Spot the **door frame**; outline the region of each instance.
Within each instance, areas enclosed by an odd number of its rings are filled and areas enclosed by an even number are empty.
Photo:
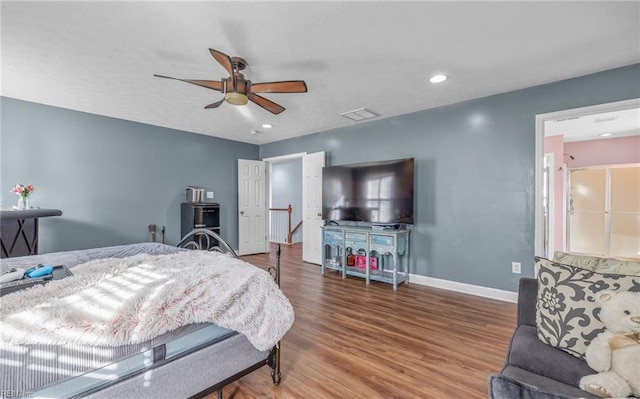
[[[555,199],[557,194],[555,192],[555,165],[554,152],[544,154],[548,161],[547,182],[547,210],[548,208],[547,222],[545,226],[547,242],[546,255],[548,257],[555,252],[555,246],[554,242],[555,238],[555,222],[554,224],[556,208],[555,207]]]
[[[534,212],[535,216],[534,225],[534,252],[536,256],[544,256],[544,224],[543,201],[543,177],[544,137],[545,122],[560,119],[577,117],[581,116],[636,108],[640,107],[640,98],[634,99],[626,100],[596,105],[541,114],[536,114],[535,125],[535,166],[534,175],[535,189]]]

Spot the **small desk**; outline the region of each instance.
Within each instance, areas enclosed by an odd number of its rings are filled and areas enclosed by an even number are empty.
[[[0,258],[5,258],[38,254],[38,220],[43,217],[58,216],[62,216],[62,211],[55,209],[31,209],[27,210],[7,210],[0,211]]]

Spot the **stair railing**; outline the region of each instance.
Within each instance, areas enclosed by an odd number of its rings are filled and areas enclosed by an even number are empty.
[[[269,208],[270,216],[270,241],[279,243],[292,244],[292,237],[302,224],[301,220],[292,230],[292,219],[291,221],[292,207],[290,203],[287,208]]]

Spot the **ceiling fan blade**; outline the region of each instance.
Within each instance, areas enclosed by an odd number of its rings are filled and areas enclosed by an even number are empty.
[[[285,110],[285,108],[265,98],[253,93],[250,93],[246,96],[253,102],[270,112],[277,115]]]
[[[169,79],[176,80],[196,85],[214,90],[221,91],[223,86],[221,81],[203,80],[198,80],[182,79],[166,76],[154,74],[157,77]]]
[[[301,80],[294,81],[283,81],[275,82],[253,83],[251,86],[251,93],[303,93],[307,92],[307,87],[305,82]]]
[[[210,109],[219,107],[225,100],[223,97],[222,99],[216,102],[210,104],[204,107],[206,109]]]
[[[233,66],[231,58],[227,55],[223,53],[216,50],[210,48],[209,50],[211,54],[225,69],[229,74],[231,76],[233,76]]]

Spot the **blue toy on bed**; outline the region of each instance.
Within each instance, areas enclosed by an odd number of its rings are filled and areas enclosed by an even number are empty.
[[[33,267],[27,270],[24,275],[27,277],[31,278],[35,278],[44,276],[52,274],[53,270],[53,266],[49,264],[40,264],[35,267]]]

